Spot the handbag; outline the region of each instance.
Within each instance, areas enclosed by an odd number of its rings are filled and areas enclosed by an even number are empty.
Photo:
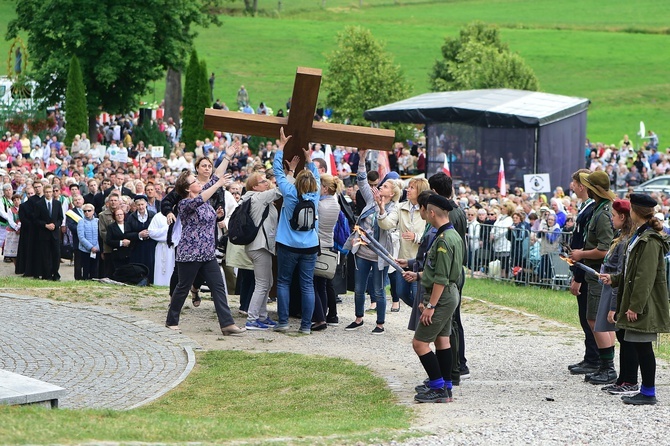
[[[74,256],[74,250],[73,241],[72,237],[68,231],[63,237],[60,247],[60,258],[62,259],[73,260]]]
[[[333,252],[330,248],[322,251],[318,256],[316,260],[314,271],[314,275],[318,277],[323,277],[327,279],[332,279],[335,275],[336,270],[338,262],[338,258],[339,254],[337,252]]]

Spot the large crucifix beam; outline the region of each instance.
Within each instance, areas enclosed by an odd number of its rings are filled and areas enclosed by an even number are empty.
[[[292,105],[288,118],[248,114],[206,108],[204,123],[206,129],[274,138],[278,138],[281,126],[285,128],[285,134],[292,136],[284,150],[286,154],[285,159],[289,160],[294,156],[301,156],[301,148],[308,148],[309,143],[315,142],[328,144],[389,151],[392,150],[395,134],[394,130],[389,130],[356,126],[315,122],[314,117],[317,103],[322,71],[318,69],[298,67],[292,97]],[[301,162],[299,168],[303,167]]]

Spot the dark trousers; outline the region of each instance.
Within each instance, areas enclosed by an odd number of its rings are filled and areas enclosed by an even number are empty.
[[[109,252],[104,254],[104,259],[102,262],[102,266],[99,270],[100,278],[110,278],[113,274],[115,269],[113,259],[113,253]]]
[[[639,381],[637,376],[639,364],[635,344],[627,341],[625,341],[625,330],[620,329],[615,332],[620,345],[620,354],[619,377],[616,383],[621,384],[625,383],[630,384],[635,384]]]
[[[255,275],[253,270],[250,270],[239,268],[238,271],[236,287],[236,294],[239,294],[240,298],[240,310],[244,311],[248,311],[250,302],[255,289]]]
[[[76,250],[76,254],[78,255],[82,269],[80,279],[75,280],[90,280],[93,278],[97,278],[98,270],[98,260],[100,256],[98,252],[95,259],[90,257],[90,253]]]
[[[600,356],[594,335],[588,323],[586,318],[587,304],[588,284],[584,281],[580,287],[580,292],[577,297],[579,321],[585,336],[585,349],[584,360],[593,364],[599,364]]]
[[[91,255],[88,253],[84,253],[75,247],[73,254],[74,270],[74,280],[83,280],[83,272],[82,257]]]
[[[337,317],[337,295],[335,291],[333,279],[326,279],[326,283],[327,305],[328,309],[327,314],[327,318],[333,318]]]
[[[223,279],[219,265],[215,258],[206,262],[177,262],[179,281],[172,295],[166,321],[166,326],[174,326],[179,324],[180,313],[186,299],[196,276],[200,272],[207,282],[211,292],[220,327],[225,327],[234,324],[234,322],[228,303],[223,282]]]
[[[171,297],[179,281],[179,275],[177,266],[175,263],[175,267],[172,274],[170,279],[169,290],[169,294]],[[205,281],[200,272],[198,272],[193,282],[192,286],[198,289]]]
[[[317,323],[326,321],[326,312],[329,307],[328,306],[327,286],[326,282],[329,280],[324,277],[315,276],[314,281],[315,301],[314,310],[312,318],[313,322]],[[331,285],[332,287],[332,280]]]
[[[60,267],[60,240],[51,238],[47,240],[40,240],[39,242],[42,247],[41,252],[41,267],[40,271],[42,279],[49,280],[55,280],[60,279],[59,269]]]

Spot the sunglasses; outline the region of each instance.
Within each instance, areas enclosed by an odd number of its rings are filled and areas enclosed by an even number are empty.
[[[86,213],[91,212],[93,212],[93,210],[89,210],[87,209],[83,211]]]

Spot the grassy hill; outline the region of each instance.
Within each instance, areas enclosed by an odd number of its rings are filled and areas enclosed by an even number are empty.
[[[259,17],[247,17],[240,14],[222,17],[223,27],[202,30],[196,42],[200,56],[206,59],[210,70],[216,73],[215,95],[230,105],[234,102],[237,89],[243,83],[248,90],[254,108],[262,100],[274,109],[283,108],[291,93],[296,66],[325,67],[325,56],[335,48],[335,35],[347,25],[356,24],[369,28],[378,40],[384,41],[409,80],[416,95],[428,91],[428,75],[445,36],[457,34],[460,27],[476,18],[502,27],[502,38],[531,65],[540,79],[541,89],[548,92],[589,98],[591,102],[587,133],[592,140],[618,142],[623,133],[635,134],[640,120],[659,134],[664,145],[664,135],[670,135],[667,110],[670,103],[670,82],[666,73],[670,60],[667,49],[670,42],[670,2],[655,0],[626,1],[614,0],[607,2],[568,0],[454,0],[448,1],[404,0],[363,0],[363,7],[359,9],[359,0],[325,0],[326,8],[321,8],[322,0],[282,0],[282,12],[277,12],[278,0],[259,0]],[[6,22],[13,14],[13,1],[0,0],[0,30],[6,30]],[[164,82],[158,81],[147,100],[161,100],[164,90]],[[10,43],[1,42],[0,54],[6,55]],[[239,9],[241,0],[232,5]]]

